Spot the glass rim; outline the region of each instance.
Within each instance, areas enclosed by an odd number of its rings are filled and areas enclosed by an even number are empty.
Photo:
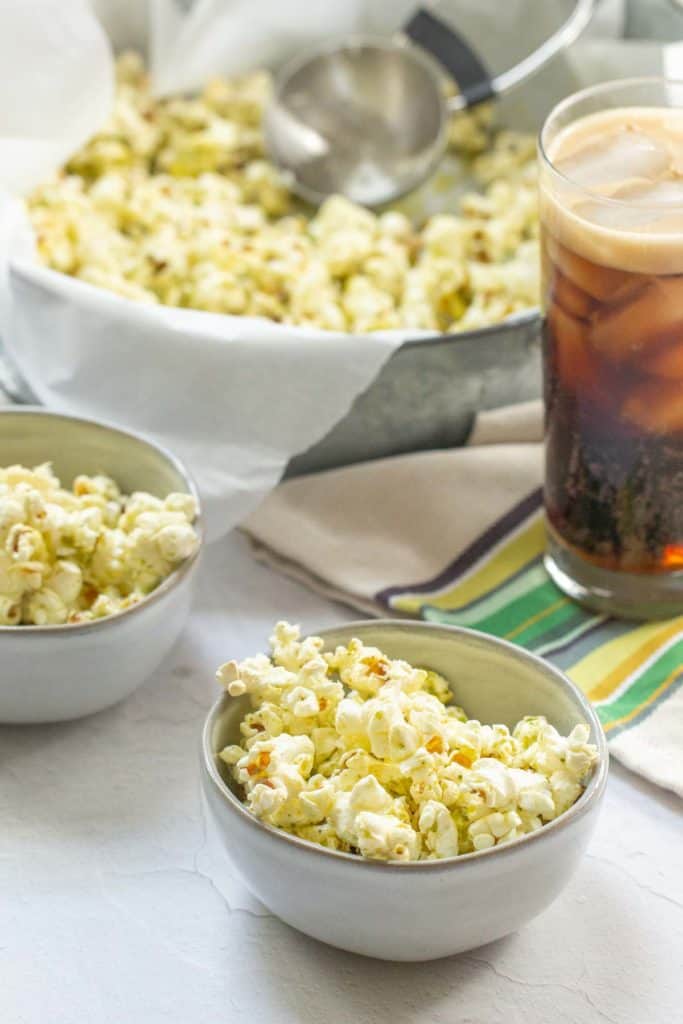
[[[549,156],[545,142],[546,130],[553,119],[576,103],[593,96],[608,93],[622,87],[653,86],[674,86],[683,89],[683,78],[671,78],[664,75],[652,75],[615,79],[585,87],[570,94],[555,104],[544,120],[538,135],[537,144],[538,154],[544,166],[565,183],[588,198],[609,206],[635,208],[650,210],[663,210],[682,209],[683,201],[677,201],[653,203],[648,201],[628,200],[606,196],[576,182],[557,167]],[[683,97],[680,106],[673,105],[667,109],[683,111]]]

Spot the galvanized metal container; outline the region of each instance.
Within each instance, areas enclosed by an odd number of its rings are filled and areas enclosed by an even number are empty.
[[[532,310],[512,320],[474,332],[409,341],[393,354],[371,386],[357,398],[349,412],[324,439],[290,462],[286,475],[298,475],[412,451],[453,447],[465,442],[477,411],[540,396],[540,313]]]

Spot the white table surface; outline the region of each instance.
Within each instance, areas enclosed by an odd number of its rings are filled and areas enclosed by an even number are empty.
[[[352,616],[252,562],[240,537],[232,536],[207,552],[192,620],[182,640],[154,678],[122,705],[80,722],[44,727],[0,727],[0,1023],[5,1024],[212,1024],[253,1021],[263,1024],[587,1024],[672,1024],[683,1020],[683,867],[680,801],[613,764],[603,815],[585,860],[568,889],[549,910],[520,933],[457,958],[415,965],[381,963],[333,950],[290,930],[253,901],[235,878],[203,817],[198,786],[198,732],[207,708],[218,692],[212,675],[219,662],[261,650],[274,620],[285,616],[312,630]]]

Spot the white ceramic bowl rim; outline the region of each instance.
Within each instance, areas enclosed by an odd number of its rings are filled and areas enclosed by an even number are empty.
[[[207,776],[230,810],[240,815],[248,825],[270,835],[274,841],[292,844],[309,853],[345,860],[369,870],[384,871],[392,870],[419,871],[437,870],[445,866],[465,868],[484,857],[500,857],[512,855],[520,845],[541,842],[585,814],[600,800],[607,781],[609,755],[603,728],[593,707],[581,691],[558,669],[534,654],[507,641],[463,627],[441,625],[423,622],[387,619],[355,621],[312,633],[319,636],[340,632],[368,632],[373,628],[401,632],[407,629],[465,637],[481,646],[502,647],[508,656],[540,671],[550,677],[572,696],[595,733],[599,759],[584,792],[570,808],[538,830],[505,844],[488,849],[435,860],[398,862],[377,860],[327,848],[265,823],[248,810],[222,778],[217,766],[217,753],[213,750],[212,738],[215,722],[232,699],[226,692],[220,696],[209,712],[202,732],[201,755]]]
[[[133,439],[158,453],[181,477],[188,491],[197,501],[197,514],[193,524],[199,540],[195,551],[176,568],[152,591],[139,602],[120,612],[88,622],[45,625],[0,625],[0,636],[8,634],[34,637],[38,634],[67,635],[111,627],[126,617],[133,615],[158,600],[175,587],[186,577],[196,564],[203,541],[203,520],[198,490],[192,476],[178,458],[167,449],[136,432],[125,430],[96,419],[55,412],[36,406],[10,406],[0,408],[0,417],[7,415],[41,416],[46,419],[58,419],[83,424],[110,433]]]

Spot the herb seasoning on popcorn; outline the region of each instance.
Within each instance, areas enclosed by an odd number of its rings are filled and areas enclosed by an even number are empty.
[[[220,754],[240,786],[247,808],[262,821],[328,848],[389,861],[433,860],[488,849],[535,831],[567,810],[580,796],[597,760],[597,749],[588,742],[588,725],[577,725],[566,738],[542,717],[526,717],[510,732],[504,724],[489,725],[468,719],[463,709],[451,704],[452,694],[446,680],[434,672],[412,667],[356,640],[327,654],[319,637],[300,638],[299,629],[281,621],[271,637],[272,657],[263,654],[223,665],[216,675],[232,697],[248,695],[252,708],[241,721],[241,744],[226,747]]]
[[[492,324],[539,303],[535,146],[532,136],[491,131],[486,108],[455,116],[450,129],[451,148],[463,157],[483,192],[463,195],[457,214],[432,216],[419,230],[397,209],[377,215],[338,196],[330,197],[314,215],[291,195],[275,167],[265,159],[261,120],[271,89],[270,77],[262,70],[234,80],[212,80],[196,98],[153,99],[142,61],[129,53],[117,62],[118,85],[115,107],[108,124],[54,178],[35,190],[27,200],[41,260],[48,266],[129,299],[228,314],[265,317],[278,322],[355,333],[400,328],[441,332],[464,331]]]
[[[70,491],[63,488],[47,463],[31,469],[18,465],[0,469],[0,625],[56,625],[87,622],[121,612],[142,600],[197,548],[198,536],[192,524],[197,514],[196,500],[189,494],[171,493],[163,500],[141,491],[125,497],[114,481],[105,476],[77,476]]]

